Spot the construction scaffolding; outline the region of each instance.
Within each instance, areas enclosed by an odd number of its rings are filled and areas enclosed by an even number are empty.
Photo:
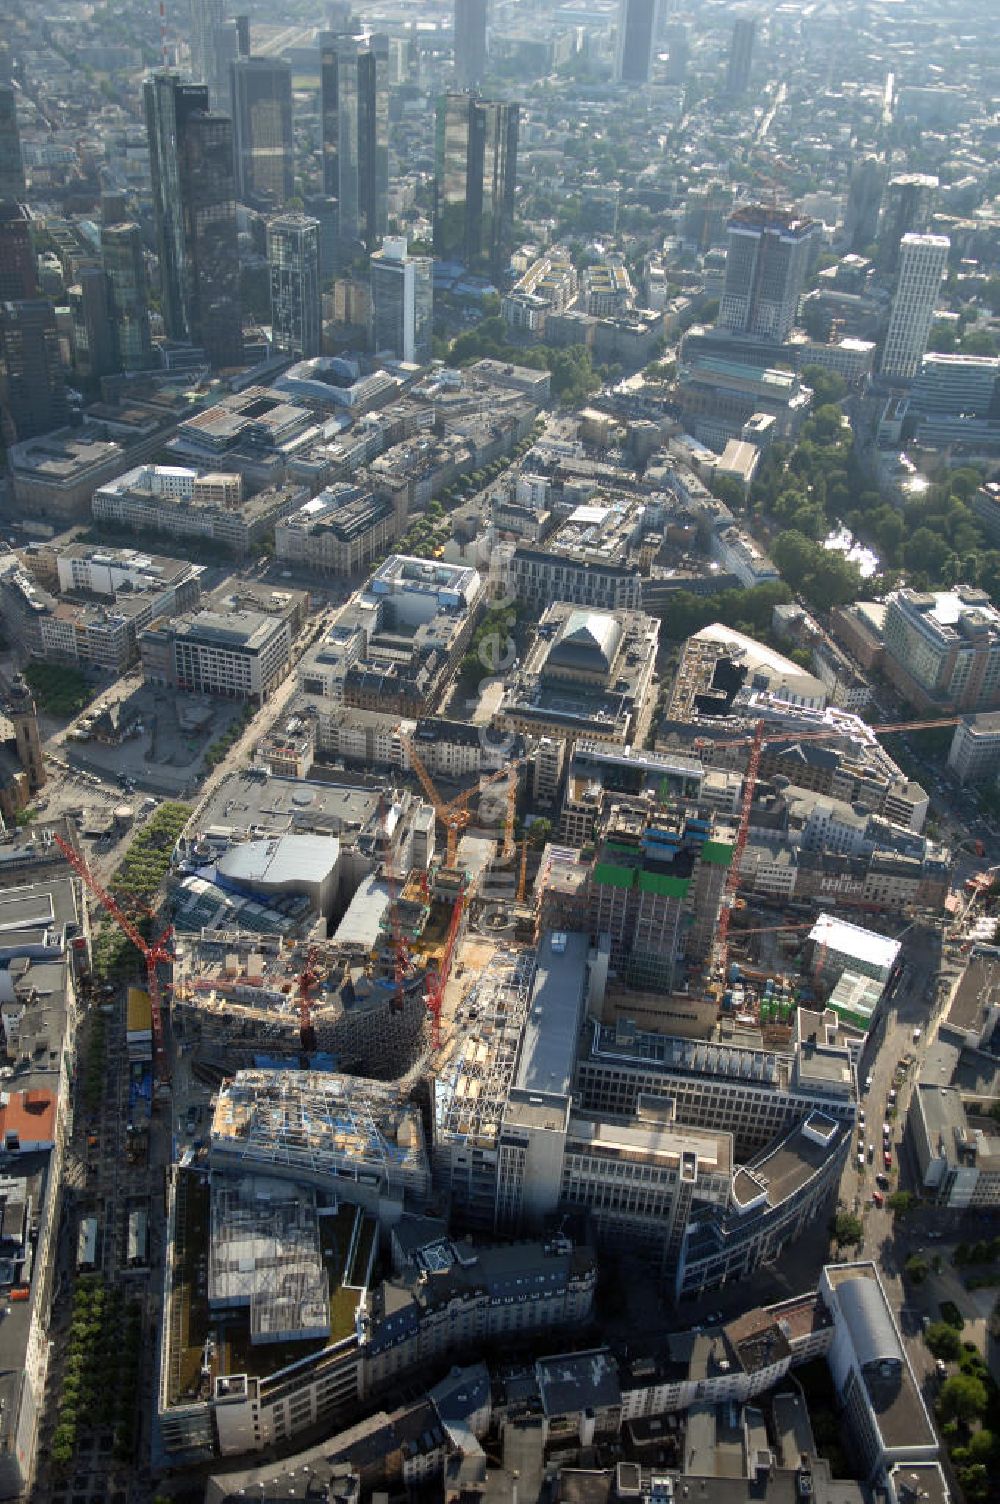
[[[345,1190],[353,1180],[377,1194],[421,1204],[427,1195],[429,1172],[419,1111],[392,1085],[358,1077],[309,1071],[243,1070],[221,1087],[210,1132],[213,1167],[291,1173],[309,1184]]]
[[[251,1344],[313,1341],[330,1334],[330,1280],[322,1258],[315,1194],[308,1189],[254,1176],[217,1178],[212,1188],[208,1291],[212,1312],[249,1309]]]
[[[482,975],[467,996],[467,1022],[456,1050],[434,1082],[434,1139],[436,1152],[450,1144],[490,1148],[496,1145],[509,1090],[514,1078],[522,1032],[528,1016],[535,974],[535,956],[532,952],[498,951],[488,972]]]

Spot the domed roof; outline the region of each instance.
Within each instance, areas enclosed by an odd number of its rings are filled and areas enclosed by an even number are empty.
[[[620,646],[623,630],[619,620],[611,613],[595,611],[574,610],[567,617],[548,656],[548,664],[571,669],[610,673]]]

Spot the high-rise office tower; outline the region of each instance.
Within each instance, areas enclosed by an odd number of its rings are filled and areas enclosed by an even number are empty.
[[[433,320],[433,264],[431,258],[408,255],[406,237],[384,237],[382,249],[371,256],[370,272],[373,348],[376,354],[390,354],[404,362],[422,364],[430,361]]]
[[[734,23],[729,53],[727,77],[727,92],[731,95],[742,95],[749,87],[756,24],[753,18],[739,18]]]
[[[497,277],[504,269],[513,250],[513,213],[516,178],[519,119],[519,105],[479,100],[468,94],[450,93],[439,101],[437,118],[434,230],[434,247],[436,255],[472,266],[482,265]]]
[[[192,81],[213,87],[216,82],[216,65],[215,32],[223,26],[225,5],[224,0],[191,0],[190,15],[191,32],[190,43]]]
[[[360,241],[369,248],[375,245],[386,229],[388,190],[388,38],[379,34],[366,39],[346,33],[325,34],[321,42],[321,105],[325,195],[337,198],[340,242]]]
[[[291,68],[286,62],[261,57],[237,58],[231,65],[231,83],[237,188],[239,201],[256,207],[281,207],[292,195],[294,189]]]
[[[928,232],[934,210],[939,182],[938,177],[927,174],[914,173],[898,175],[890,179],[885,191],[878,237],[878,264],[885,273],[892,273],[897,269],[901,239],[908,234],[924,234]]]
[[[119,366],[127,372],[148,369],[152,363],[152,350],[146,270],[140,228],[134,222],[104,224],[101,233],[102,262],[107,280],[109,309]]]
[[[232,366],[242,360],[242,342],[231,119],[209,112],[207,86],[182,83],[177,73],[159,72],[147,79],[144,88],[154,213],[159,257],[164,324],[169,338],[202,346],[215,366]]]
[[[861,252],[874,243],[877,234],[879,214],[885,182],[885,170],[883,164],[873,155],[854,162],[850,176],[850,183],[844,218],[845,237],[852,252]]]
[[[659,0],[620,0],[617,25],[615,75],[616,81],[643,84],[649,81],[654,42],[658,21]]]
[[[946,236],[905,234],[900,241],[897,278],[880,369],[884,376],[907,380],[915,376],[926,347],[940,286],[946,267],[951,243]]]
[[[664,76],[666,84],[675,86],[682,85],[685,81],[690,54],[690,45],[687,28],[682,22],[672,22],[666,29],[664,38],[668,49],[668,59]]]
[[[25,183],[16,110],[17,93],[11,84],[0,84],[0,199],[21,199],[25,193]]]
[[[290,213],[271,220],[267,228],[267,252],[270,280],[272,337],[275,349],[287,354],[308,358],[321,354],[320,274],[319,269],[319,225],[316,220],[300,213]]]
[[[73,325],[73,364],[80,377],[97,380],[117,370],[117,351],[110,311],[107,280],[103,268],[90,266],[79,269],[76,283],[66,291]]]
[[[335,197],[329,197],[322,193],[305,196],[304,203],[305,213],[318,221],[320,286],[324,287],[336,275],[337,261],[338,204]]]
[[[456,87],[460,89],[472,89],[481,84],[485,75],[486,59],[487,0],[455,0],[454,13],[454,50]]]
[[[37,265],[27,212],[21,204],[9,199],[0,201],[0,302],[30,299],[37,295]]]
[[[727,224],[728,244],[725,281],[718,319],[720,327],[780,342],[787,339],[792,329],[807,268],[812,239],[818,228],[815,222],[788,209],[757,205],[735,210]]]
[[[47,298],[8,302],[0,306],[0,405],[4,437],[7,442],[24,440],[63,426],[68,421],[69,411],[54,308]]]

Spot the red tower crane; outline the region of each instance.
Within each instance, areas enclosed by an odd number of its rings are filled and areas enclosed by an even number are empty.
[[[311,994],[319,980],[319,974],[316,969],[317,949],[312,945],[308,950],[304,968],[298,978],[298,989],[300,1032],[300,1044],[303,1052],[314,1052],[317,1047],[316,1032],[312,1021],[311,1002]]]
[[[444,947],[438,969],[428,972],[426,987],[426,1001],[431,1020],[431,1043],[434,1050],[440,1049],[440,1024],[445,989],[448,981],[465,902],[464,890],[455,900]]]
[[[384,875],[389,897],[388,908],[394,958],[394,990],[391,1011],[401,1014],[404,1010],[404,989],[405,979],[410,962],[409,952],[403,934],[399,911],[399,886],[392,860],[391,834],[388,827],[388,811],[384,796],[381,801],[380,824],[385,846]]]
[[[164,1043],[162,1011],[162,997],[157,968],[161,962],[173,963],[174,955],[169,943],[173,936],[173,925],[168,925],[154,942],[148,942],[110,893],[106,891],[93,874],[84,857],[59,835],[54,834],[54,840],[68,863],[84,884],[144,958],[147,972],[147,989],[150,1000],[155,1074],[158,1085],[169,1086],[169,1073]]]

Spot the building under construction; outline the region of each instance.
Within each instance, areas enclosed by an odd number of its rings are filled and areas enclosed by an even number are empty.
[[[220,1090],[211,1126],[210,1161],[213,1169],[237,1173],[264,1173],[316,1188],[389,1220],[424,1206],[429,1188],[429,1168],[420,1113],[398,1087],[353,1076],[307,1071],[251,1070],[241,1071]]]
[[[179,937],[172,1009],[174,1027],[191,1043],[196,1067],[221,1076],[255,1063],[262,1056],[297,1057],[303,1049],[300,985],[304,971],[315,979],[309,993],[310,1050],[331,1058],[341,1069],[390,1080],[410,1070],[427,1045],[425,972],[415,969],[397,988],[391,969],[381,971],[372,956],[373,946],[289,944],[276,935],[205,932]]]

